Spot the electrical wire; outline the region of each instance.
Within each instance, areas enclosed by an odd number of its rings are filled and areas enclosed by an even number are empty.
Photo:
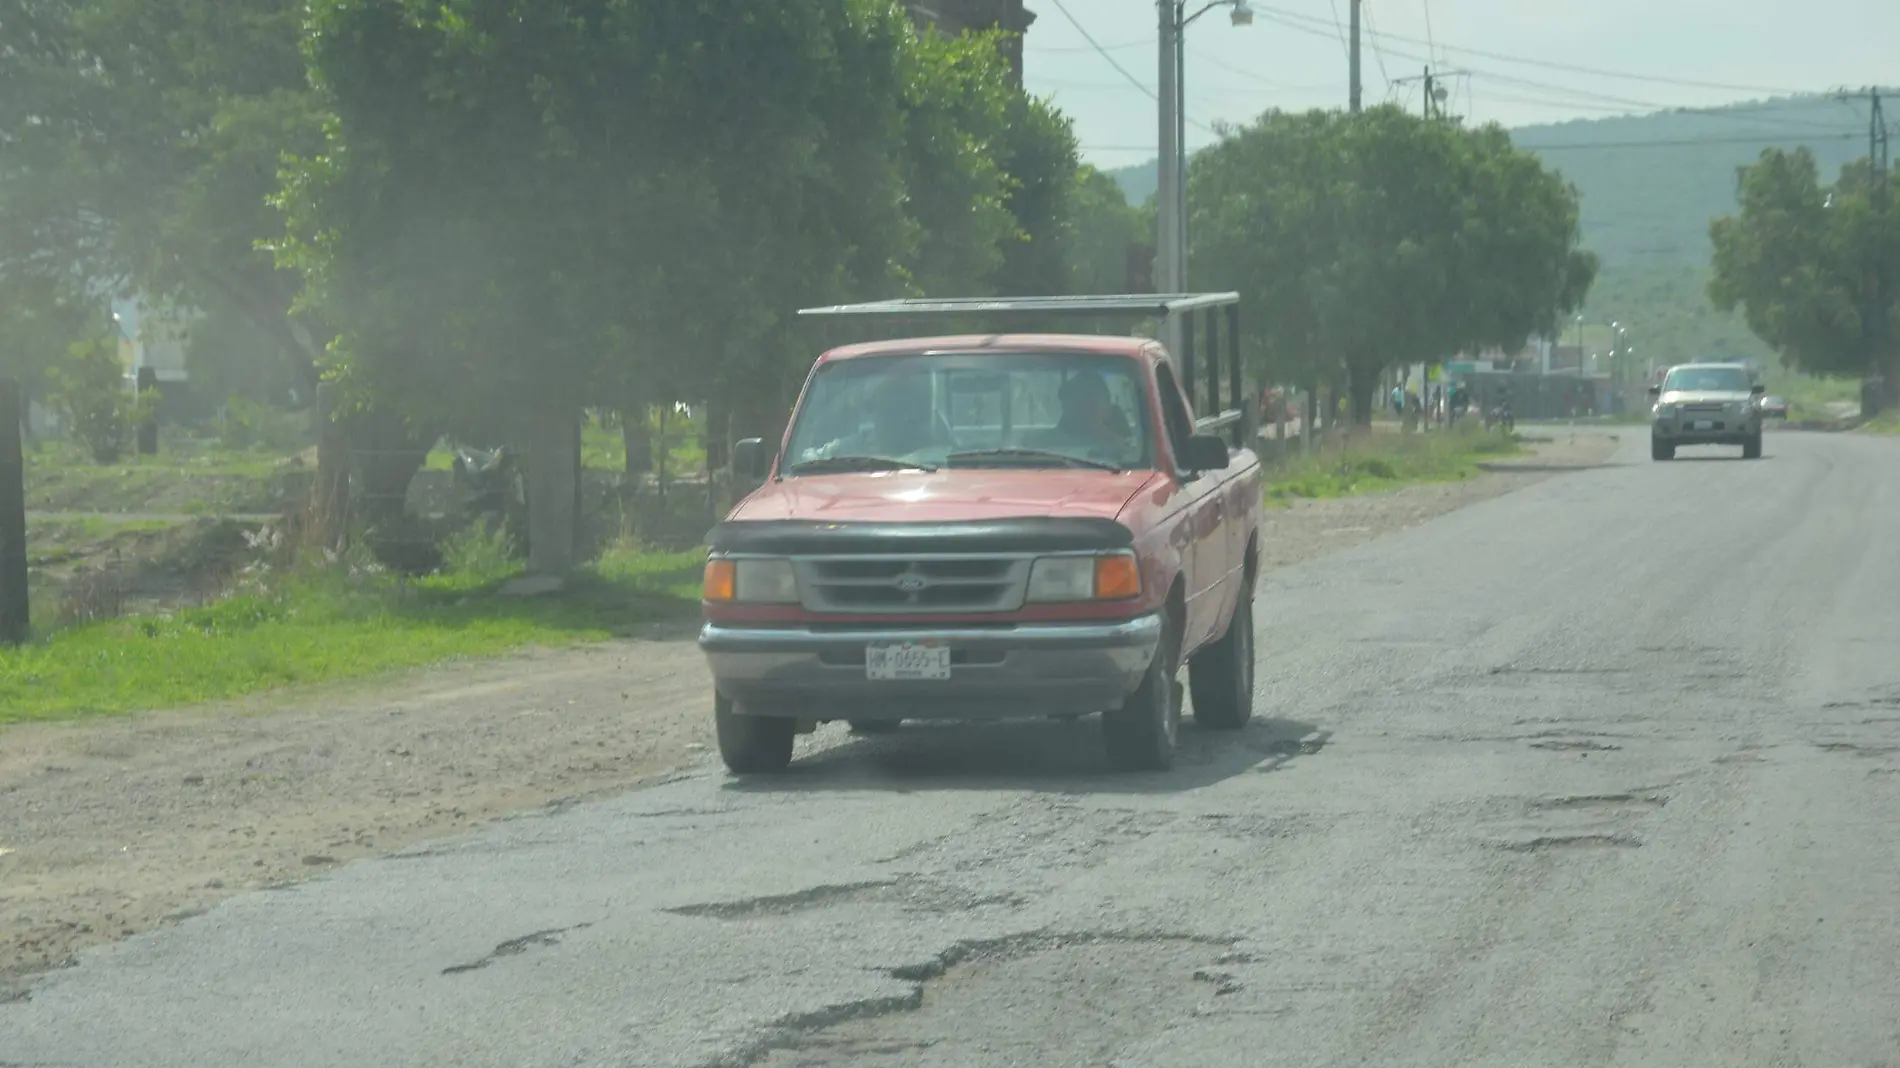
[[[1157,41],[1150,39],[1133,40],[1095,47],[1089,45],[1075,46],[1039,46],[1025,49],[1025,53],[1030,55],[1041,54],[1058,54],[1079,53],[1095,51],[1121,51],[1136,48],[1154,49]]]
[[[1351,47],[1347,31],[1340,18],[1337,0],[1329,0],[1334,24],[1340,43],[1350,62]]]
[[[1798,90],[1702,81],[1575,65],[1451,45],[1436,45],[1435,51],[1453,52],[1511,63],[1596,76],[1694,88],[1759,93],[1766,95],[1800,95]],[[1255,3],[1252,8],[1257,14],[1264,13],[1298,19],[1313,18],[1302,13]],[[1433,47],[1432,42],[1395,34],[1379,34],[1388,40]]]
[[[1062,0],[1051,0],[1057,9],[1093,49],[1133,86],[1158,104],[1159,98],[1155,91],[1137,78],[1099,44],[1078,19],[1072,14]],[[1208,133],[1219,135],[1214,128],[1189,116],[1184,116],[1186,123]]]
[[[1776,110],[1773,104],[1747,104],[1700,108],[1673,106],[1564,86],[1488,71],[1468,69],[1464,74],[1504,84],[1598,102],[1617,104],[1625,108],[1730,119],[1743,115]],[[1330,36],[1322,28],[1266,13],[1269,9],[1256,6],[1256,16],[1290,29],[1315,36]],[[1810,129],[1837,130],[1833,124],[1790,118],[1759,117],[1754,121]],[[1430,57],[1391,49],[1398,58],[1430,63]],[[1547,101],[1552,105],[1583,107],[1571,101]],[[1368,28],[1368,36],[1375,41],[1384,35]],[[1298,17],[1311,22],[1309,16]]]
[[[1214,55],[1197,49],[1189,49],[1190,54],[1194,56],[1198,63],[1205,63],[1230,72],[1240,77],[1271,89],[1293,92],[1305,92],[1323,90],[1335,90],[1339,87],[1336,82],[1302,85],[1293,85],[1276,82],[1262,77],[1258,74],[1226,62]]]
[[[1857,141],[1865,136],[1862,132],[1833,134],[1793,135],[1718,137],[1642,140],[1615,142],[1552,144],[1515,144],[1518,149],[1537,152],[1612,149],[1644,149],[1700,146],[1716,144],[1752,144],[1767,147],[1770,141],[1789,143],[1823,143]]]
[[[1364,29],[1378,65],[1381,78],[1386,84],[1386,92],[1388,100],[1392,98],[1394,84],[1387,68],[1383,49],[1380,43],[1382,35],[1378,33],[1373,21],[1371,0],[1361,0],[1361,16],[1364,23]],[[1256,13],[1261,9],[1255,7]]]

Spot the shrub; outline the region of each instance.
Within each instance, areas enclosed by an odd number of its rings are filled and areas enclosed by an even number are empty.
[[[130,446],[136,425],[151,414],[157,402],[156,390],[136,396],[126,382],[114,343],[96,338],[73,343],[64,358],[48,372],[53,382],[52,400],[96,463],[107,464],[119,461]]]

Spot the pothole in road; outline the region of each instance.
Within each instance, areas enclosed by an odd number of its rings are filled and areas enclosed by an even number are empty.
[[[1617,833],[1593,833],[1591,834],[1553,835],[1541,836],[1525,840],[1496,843],[1497,847],[1506,851],[1531,854],[1565,850],[1603,848],[1640,848],[1643,844],[1641,839],[1633,835]]]
[[[911,912],[951,913],[995,906],[1018,908],[1027,901],[1014,893],[980,893],[926,880],[907,877],[895,879],[815,886],[792,893],[672,907],[662,911],[682,916],[730,920],[776,917],[844,905],[889,904]]]
[[[1111,1062],[1120,1050],[1193,1015],[1202,1003],[1240,991],[1242,983],[1229,969],[1251,959],[1231,951],[1232,941],[1185,935],[1080,934],[1042,935],[961,945],[927,963],[893,970],[892,977],[919,984],[909,998],[887,998],[781,1023],[774,1034],[723,1065],[776,1068],[848,1065],[857,1068],[1012,1065],[1093,1066]]]

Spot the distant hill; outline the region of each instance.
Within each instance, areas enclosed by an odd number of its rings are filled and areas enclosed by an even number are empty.
[[[1736,316],[1719,315],[1705,298],[1710,256],[1708,229],[1712,219],[1734,211],[1736,172],[1770,147],[1808,147],[1816,157],[1823,181],[1832,181],[1843,164],[1866,156],[1866,108],[1823,96],[1774,99],[1694,112],[1675,111],[1530,126],[1512,130],[1513,139],[1571,180],[1581,194],[1583,244],[1602,258],[1603,268],[1584,313],[1590,323],[1624,322],[1631,330],[1631,343],[1661,364],[1716,357],[1756,359],[1772,365],[1775,357]],[[1146,201],[1156,190],[1154,161],[1110,172],[1134,204]]]
[[[1733,210],[1736,168],[1753,162],[1765,148],[1807,146],[1816,154],[1824,180],[1831,180],[1842,164],[1866,156],[1865,109],[1824,97],[1777,99],[1694,112],[1677,111],[1522,127],[1512,130],[1513,138],[1565,175],[1582,193],[1583,241],[1610,266],[1708,263],[1708,222]],[[1155,162],[1149,162],[1109,172],[1137,205],[1154,194],[1156,183]]]

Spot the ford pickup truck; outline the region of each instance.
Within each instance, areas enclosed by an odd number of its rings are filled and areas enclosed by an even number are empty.
[[[1237,730],[1252,712],[1254,653],[1252,615],[1263,485],[1245,414],[1220,410],[1220,311],[1233,342],[1237,296],[1209,294],[1174,297],[1068,298],[1078,309],[1207,316],[1205,375],[1196,376],[1189,318],[1186,366],[1154,339],[1096,334],[977,333],[884,340],[829,349],[812,366],[780,442],[746,439],[733,448],[734,473],[760,481],[708,535],[700,645],[712,669],[717,740],[724,763],[736,774],[776,773],[790,763],[796,734],[841,719],[861,733],[892,729],[904,720],[1074,718],[1099,713],[1108,763],[1119,770],[1164,770],[1172,766],[1184,701],[1179,675],[1185,664],[1198,725]],[[1214,413],[1197,419],[1191,398],[1202,381]],[[1062,297],[1019,306],[1064,311]],[[1243,396],[1237,368],[1230,367],[1231,398]],[[878,311],[903,301],[835,308]]]

